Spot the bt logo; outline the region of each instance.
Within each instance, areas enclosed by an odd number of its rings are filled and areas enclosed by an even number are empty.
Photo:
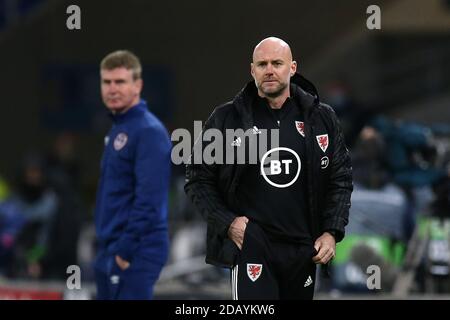
[[[301,169],[301,162],[300,158],[296,152],[291,149],[283,147],[278,147],[270,150],[265,153],[261,159],[260,170],[261,173],[266,182],[275,187],[280,188],[285,188],[290,186],[295,183],[299,176]],[[294,176],[290,181],[283,183],[278,183],[269,178],[269,176],[277,176],[281,174],[288,175],[293,174],[294,167],[297,166],[296,172]],[[272,153],[281,151],[286,152],[294,156],[294,160],[292,159],[285,159],[280,161],[279,159],[271,159],[274,157],[269,157]],[[268,169],[264,168],[268,163],[269,165]],[[296,163],[293,161],[296,160]]]

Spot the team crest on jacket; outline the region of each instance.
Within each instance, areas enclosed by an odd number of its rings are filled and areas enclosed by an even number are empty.
[[[259,278],[262,272],[262,264],[247,264],[247,274],[251,281],[252,280],[254,282]]]
[[[327,149],[329,144],[328,134],[323,134],[325,135],[320,135],[316,136],[317,141],[319,146],[322,150],[324,153]]]
[[[124,133],[119,133],[116,137],[114,141],[114,149],[117,151],[121,150],[126,144],[128,139],[128,136]]]
[[[299,121],[295,121],[295,125],[297,130],[303,138],[304,136],[305,138],[304,127],[304,122]]]

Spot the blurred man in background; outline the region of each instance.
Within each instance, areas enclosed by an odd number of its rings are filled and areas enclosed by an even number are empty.
[[[279,146],[291,152],[279,153],[281,161],[292,165],[268,172],[264,159],[258,159],[258,164],[233,165],[210,164],[188,164],[186,192],[208,222],[206,262],[219,266],[232,268],[232,290],[234,299],[312,299],[314,293],[316,264],[326,264],[335,256],[336,242],[343,238],[348,218],[352,188],[352,177],[350,159],[336,115],[330,107],[319,102],[317,91],[311,83],[297,73],[297,63],[293,61],[289,45],[281,39],[272,37],[264,40],[255,47],[251,72],[253,79],[233,100],[215,109],[205,125],[205,129],[241,128],[259,135],[260,129],[279,130]],[[270,160],[270,167],[281,164],[279,160]],[[234,145],[239,149],[241,140],[235,140]]]
[[[48,178],[43,159],[39,154],[31,154],[26,157],[20,167],[13,192],[4,202],[0,203],[0,272],[9,277],[18,278],[40,279],[48,276],[48,261],[54,257],[53,247],[51,241],[52,236],[55,232],[54,221],[59,212],[61,200],[58,195],[48,184]]]
[[[148,109],[146,102],[140,99],[143,82],[141,76],[141,65],[138,58],[130,51],[118,51],[108,54],[100,64],[102,100],[112,115],[113,126],[105,139],[105,148],[101,164],[101,175],[98,188],[95,217],[96,229],[99,247],[96,264],[97,299],[152,299],[153,287],[168,256],[167,208],[170,168],[170,154],[171,144],[167,131],[161,123]]]

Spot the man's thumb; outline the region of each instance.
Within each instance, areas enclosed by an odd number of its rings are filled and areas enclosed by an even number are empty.
[[[314,245],[315,250],[318,252],[320,248],[320,246],[321,246],[319,241],[316,241]]]

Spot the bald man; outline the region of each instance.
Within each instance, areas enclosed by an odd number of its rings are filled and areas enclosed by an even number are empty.
[[[205,124],[203,132],[211,128],[218,129],[225,133],[225,129],[236,129],[250,130],[260,139],[271,135],[260,135],[261,129],[278,132],[278,145],[268,150],[262,157],[258,152],[258,163],[233,164],[188,164],[185,191],[208,222],[206,263],[231,268],[232,299],[313,299],[315,283],[316,264],[328,264],[335,255],[336,245],[344,236],[347,223],[352,189],[352,176],[350,159],[338,120],[332,108],[322,103],[314,86],[297,72],[297,63],[293,60],[290,46],[280,38],[271,37],[263,40],[254,48],[251,72],[253,79],[229,102],[216,108]],[[233,143],[236,148],[246,148],[246,160],[251,159],[252,148],[239,143]],[[234,141],[245,141],[245,137],[239,137]],[[277,158],[267,156],[276,152]],[[203,149],[208,145],[203,142]]]

